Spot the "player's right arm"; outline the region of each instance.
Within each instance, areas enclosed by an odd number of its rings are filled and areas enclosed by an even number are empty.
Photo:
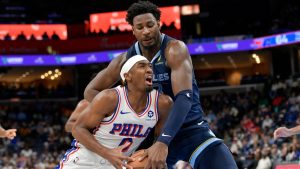
[[[77,105],[75,109],[72,113],[68,120],[67,121],[65,125],[65,131],[68,132],[72,132],[72,128],[74,124],[76,121],[76,120],[81,112],[88,106],[89,102],[86,100],[84,99],[80,101]]]
[[[84,111],[80,114],[75,123],[72,129],[72,133],[75,139],[78,141],[88,149],[94,152],[102,157],[106,159],[114,166],[119,169],[122,169],[122,166],[130,167],[123,163],[123,160],[131,161],[131,157],[127,157],[122,154],[122,149],[125,148],[126,144],[120,147],[115,149],[111,149],[107,148],[102,145],[95,139],[94,135],[90,133],[90,130],[100,125],[100,123],[106,116],[110,116],[114,112],[118,102],[118,97],[116,91],[113,89],[109,89],[101,92],[97,95]]]
[[[123,53],[111,61],[107,67],[99,72],[95,78],[89,83],[85,89],[84,94],[85,99],[91,102],[96,95],[101,91],[105,89],[111,88],[120,78],[120,75],[119,75],[121,68],[122,65],[126,59],[126,54],[128,53]]]

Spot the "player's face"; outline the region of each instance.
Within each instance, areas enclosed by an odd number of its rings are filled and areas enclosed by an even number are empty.
[[[150,13],[145,13],[147,14],[143,14],[135,16],[133,20],[133,24],[132,29],[133,27],[133,33],[135,36],[137,40],[142,46],[146,48],[150,48],[156,46],[159,42],[160,44],[160,26],[159,21],[157,21],[155,17]]]
[[[139,61],[134,65],[130,71],[130,75],[131,82],[135,87],[145,91],[148,92],[152,90],[152,85],[153,85],[152,81],[153,75],[152,66],[150,62],[148,61]]]

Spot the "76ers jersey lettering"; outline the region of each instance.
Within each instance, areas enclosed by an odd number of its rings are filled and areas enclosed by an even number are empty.
[[[102,145],[108,148],[112,149],[129,142],[128,146],[123,149],[123,153],[128,156],[132,154],[155,126],[158,120],[157,106],[158,96],[159,95],[157,90],[153,90],[148,94],[147,103],[143,112],[135,112],[132,108],[128,100],[126,87],[119,86],[115,88],[118,96],[118,103],[115,112],[110,116],[105,118],[101,121],[99,126],[94,130],[94,136],[97,141]],[[75,141],[75,145],[71,150],[66,153],[60,164],[55,168],[74,169],[102,168],[109,169],[114,168],[107,160],[98,155],[86,148],[78,142]]]
[[[143,125],[133,124],[117,124],[115,123],[112,130],[108,133],[113,134],[119,134],[121,136],[127,136],[140,138],[143,137],[147,137],[152,128],[150,127],[149,126],[145,133],[141,133],[142,129],[143,129]]]
[[[158,120],[157,109],[157,105],[158,93],[155,89],[148,94],[147,102],[146,106],[143,112],[135,112],[132,108],[128,100],[127,95],[127,91],[126,87],[119,86],[115,88],[118,94],[119,98],[118,105],[115,112],[109,117],[107,117],[101,122],[100,127],[95,133],[95,138],[103,145],[111,148],[119,146],[122,141],[119,140],[126,140],[133,141],[125,154],[130,155],[139,145],[145,138],[154,127]]]

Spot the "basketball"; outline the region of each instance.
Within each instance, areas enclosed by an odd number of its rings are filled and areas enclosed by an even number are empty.
[[[144,167],[145,167],[148,160],[148,157],[147,157],[141,161],[138,161],[139,156],[141,156],[144,152],[145,150],[143,149],[138,151],[137,151],[130,156],[137,159],[134,159],[136,160],[132,162],[128,162],[128,165],[132,166],[134,169],[144,169]]]

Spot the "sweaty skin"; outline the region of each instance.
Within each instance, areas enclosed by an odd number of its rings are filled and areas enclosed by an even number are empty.
[[[191,59],[190,55],[186,46],[182,41],[176,40],[171,40],[167,45],[165,51],[165,55],[168,67],[171,69],[171,76],[172,88],[174,95],[182,91],[187,90],[192,90],[192,74],[193,68]],[[150,13],[134,16],[132,28],[133,33],[140,45],[142,53],[148,60],[152,60],[155,54],[160,50],[161,40],[160,24],[158,20]],[[98,74],[88,85],[85,90],[84,94],[85,98],[89,101],[93,100],[96,94],[103,90],[112,86],[120,79],[118,72],[120,71],[122,65],[126,58],[126,53],[123,53],[113,60],[110,63],[107,68],[98,73]],[[168,146],[161,142],[157,142],[147,150],[149,157],[149,162],[146,168],[150,168],[151,165],[153,169],[154,168],[160,168],[165,166],[167,156],[168,152]]]
[[[80,113],[72,129],[72,133],[75,138],[82,144],[87,148],[92,151],[104,158],[108,160],[113,166],[119,169],[123,167],[131,168],[131,166],[123,163],[123,160],[132,161],[133,159],[129,157],[123,155],[121,150],[128,145],[115,148],[116,149],[109,149],[98,143],[95,137],[88,131],[94,128],[106,117],[110,116],[114,112],[118,102],[118,96],[114,89],[107,89],[97,94],[97,96],[93,100],[82,113]],[[152,70],[151,65],[149,62],[146,64],[141,61],[133,66],[132,70],[125,74],[127,84],[128,92],[128,99],[131,105],[135,112],[139,112],[143,111],[147,102],[147,93],[144,85],[149,83],[144,81],[146,81],[146,77],[152,76]],[[161,94],[158,99],[158,105],[159,119],[155,128],[155,134],[159,135],[164,123],[173,104],[172,99],[168,96]]]

